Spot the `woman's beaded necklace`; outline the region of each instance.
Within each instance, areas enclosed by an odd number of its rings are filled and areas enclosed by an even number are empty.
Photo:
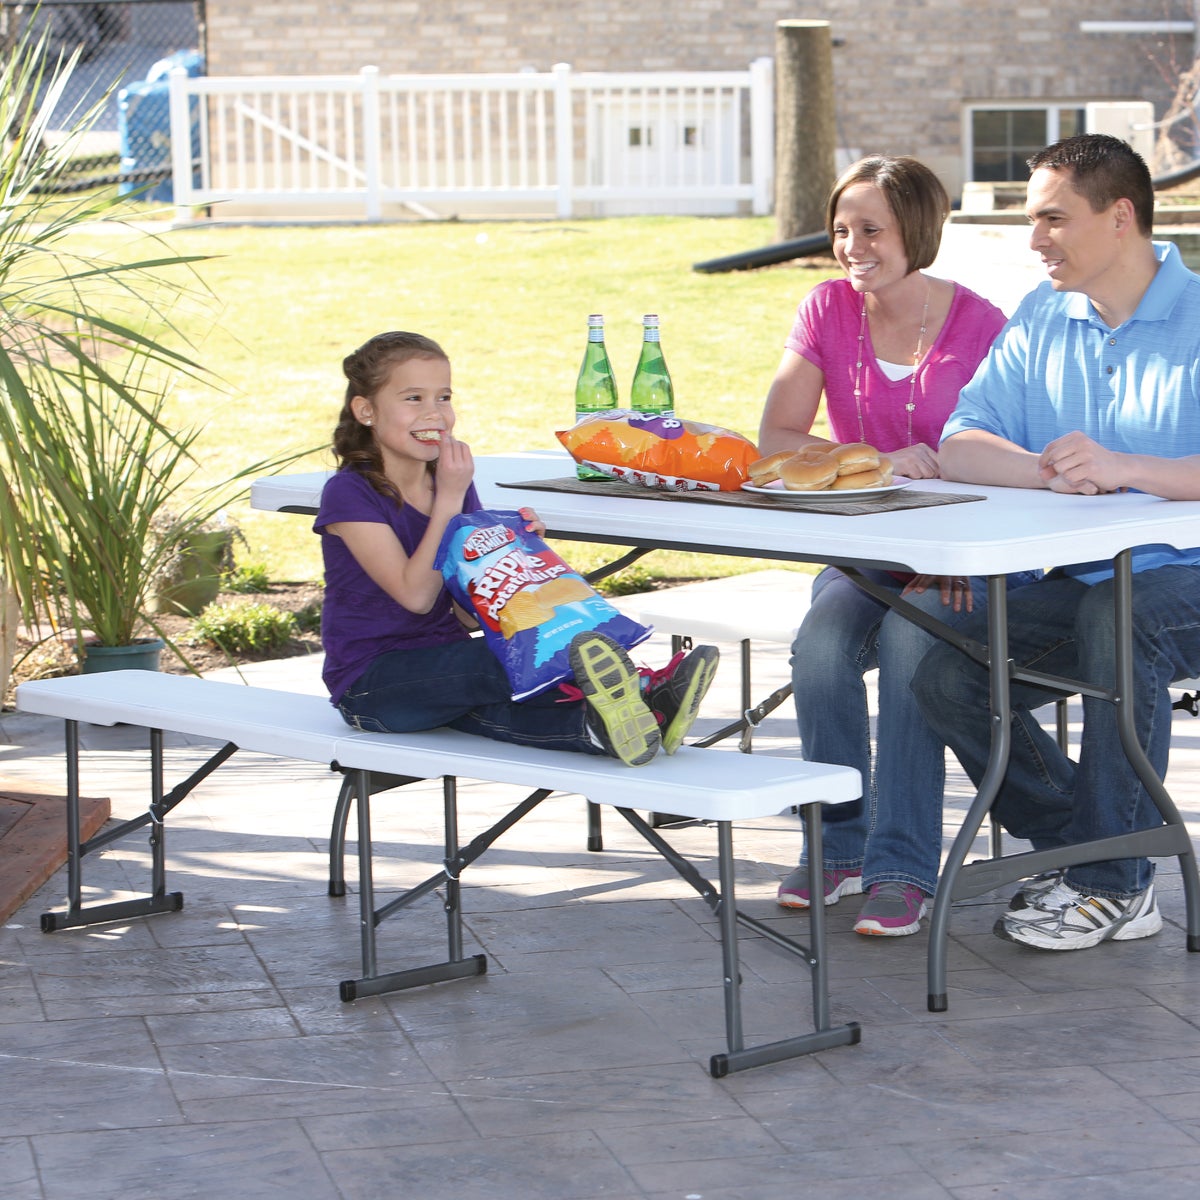
[[[915,393],[918,367],[923,353],[930,299],[931,286],[927,283],[920,328],[913,363],[908,400],[905,406],[907,419],[907,445],[913,445],[913,414],[916,408]],[[866,293],[863,293],[855,372],[854,395],[860,437],[860,441],[867,442],[862,407],[862,389],[867,319]]]

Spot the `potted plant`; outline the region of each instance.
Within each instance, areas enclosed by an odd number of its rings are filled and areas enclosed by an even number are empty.
[[[36,515],[37,555],[43,568],[48,601],[61,625],[73,628],[86,671],[132,665],[154,667],[163,642],[156,611],[157,582],[170,562],[182,556],[212,528],[220,511],[243,494],[249,478],[276,469],[296,456],[288,454],[250,464],[229,479],[213,485],[194,487],[198,464],[192,452],[200,430],[171,431],[163,421],[164,390],[147,391],[138,377],[116,381],[91,379],[74,394],[46,390],[38,397],[38,421],[24,424],[25,469],[37,484],[37,496],[26,495],[26,510]],[[136,358],[130,370],[141,371]]]
[[[45,42],[22,36],[0,68],[0,396],[0,573],[11,585],[27,618],[76,633],[76,646],[121,647],[158,632],[147,598],[155,568],[241,494],[249,477],[294,460],[294,453],[254,463],[219,485],[197,488],[196,430],[173,430],[164,420],[164,399],[178,374],[204,375],[203,369],[186,353],[167,344],[153,331],[171,328],[169,304],[191,285],[177,277],[197,259],[162,251],[135,262],[98,260],[80,254],[67,238],[84,223],[120,219],[126,200],[62,195],[61,180],[70,161],[71,137],[51,148],[44,136],[76,60],[51,64]],[[102,102],[67,122],[75,136],[88,129]],[[174,514],[163,530],[163,515]]]

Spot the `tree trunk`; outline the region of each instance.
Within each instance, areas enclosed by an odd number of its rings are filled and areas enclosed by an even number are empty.
[[[7,692],[15,652],[20,613],[16,595],[4,577],[0,576],[0,698]]]
[[[836,143],[831,35],[829,22],[816,20],[783,20],[776,24],[776,224],[778,241],[788,240],[823,231],[825,224],[825,205],[835,180],[835,149]]]

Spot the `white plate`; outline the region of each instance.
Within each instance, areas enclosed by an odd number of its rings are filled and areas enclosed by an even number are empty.
[[[891,485],[873,488],[806,491],[785,489],[781,481],[776,481],[763,487],[758,487],[748,483],[742,484],[740,489],[748,492],[797,501],[830,500],[887,494],[907,487],[913,481],[904,477],[896,477]]]

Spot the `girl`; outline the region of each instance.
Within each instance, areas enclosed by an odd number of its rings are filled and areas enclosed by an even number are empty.
[[[416,333],[390,332],[377,335],[343,360],[347,391],[332,443],[339,468],[325,486],[314,530],[321,536],[326,586],[322,621],[323,677],[334,704],[351,726],[369,731],[411,732],[446,725],[506,742],[614,756],[630,766],[650,761],[661,747],[672,754],[683,741],[716,670],[717,650],[706,646],[675,656],[663,671],[635,670],[623,648],[600,634],[581,634],[572,642],[570,659],[576,685],[514,703],[506,673],[482,639],[472,637],[433,563],[443,534],[453,516],[482,508],[475,489],[470,448],[454,437],[450,360],[438,344]],[[545,526],[531,509],[521,509],[530,530],[543,534]]]

